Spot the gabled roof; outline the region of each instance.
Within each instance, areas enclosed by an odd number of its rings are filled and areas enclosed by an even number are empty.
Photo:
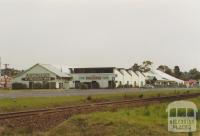
[[[136,75],[136,76],[140,77],[139,76],[136,71],[133,71]]]
[[[52,65],[50,64],[40,64],[38,63],[36,64],[30,68],[21,73],[16,76],[17,77],[18,77],[29,71],[35,67],[38,66],[40,66],[52,73],[53,73],[58,76],[61,77],[72,77],[67,74],[60,71],[62,70],[60,70]]]
[[[133,74],[138,77],[139,76],[136,72],[131,69],[128,69],[129,74],[132,76]]]
[[[163,72],[159,70],[155,70],[156,73],[161,75],[163,77],[169,80],[170,80],[174,81],[178,83],[184,83],[184,81],[170,75]]]
[[[160,81],[164,81],[169,80],[165,78],[155,72],[156,71],[150,70],[152,71],[149,71],[145,73],[144,73],[147,79],[149,80],[151,78],[155,78]]]
[[[151,76],[156,78],[157,80],[164,81],[173,81],[179,83],[183,83],[185,82],[181,80],[174,77],[163,72],[159,70],[151,69],[151,71],[144,73],[146,77],[151,77]]]
[[[132,77],[131,71],[132,70],[127,70],[127,71]]]
[[[127,69],[123,68],[119,68],[119,70],[124,76],[126,72],[127,74],[127,75],[131,76],[131,75],[128,71]]]
[[[127,68],[126,71],[131,77],[132,75]]]
[[[60,77],[71,77],[69,75],[63,72],[62,73],[60,68],[60,70],[54,66],[50,64],[38,64],[41,66],[45,68],[51,72],[55,74]]]
[[[142,75],[144,78],[145,76],[142,72],[138,71],[135,71],[135,72],[138,76],[139,77]]]
[[[66,74],[71,74],[71,72],[69,66],[65,65],[51,64],[52,66],[56,68],[60,71]]]
[[[124,75],[122,71],[121,72],[122,68],[117,68],[118,71],[123,75]]]

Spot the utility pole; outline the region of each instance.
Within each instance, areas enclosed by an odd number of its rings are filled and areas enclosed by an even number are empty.
[[[4,75],[5,82],[4,86],[6,89],[7,85],[7,78],[8,76],[7,69],[9,65],[10,64],[4,64],[5,68],[4,72],[5,70]],[[6,76],[7,76],[7,77],[6,78]]]
[[[8,69],[7,71],[9,64],[3,64],[5,68],[4,71],[4,75],[7,75],[8,77]]]
[[[0,77],[2,75],[1,64],[1,56],[0,59]]]
[[[8,68],[9,64],[4,64],[6,70]]]

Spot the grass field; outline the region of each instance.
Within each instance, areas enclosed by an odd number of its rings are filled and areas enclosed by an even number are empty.
[[[166,114],[167,103],[163,103],[165,104],[158,104],[150,106],[143,107],[137,108],[120,109],[119,111],[115,112],[98,112],[85,115],[78,115],[74,116],[68,120],[52,130],[50,132],[46,133],[46,136],[187,136],[187,134],[183,133],[171,133],[167,131],[167,112]],[[199,98],[193,99],[191,100],[196,103],[199,109],[200,109],[200,96]],[[199,132],[194,133],[193,136],[199,136],[200,134],[200,127],[198,124],[198,131]],[[200,123],[200,122],[198,119],[198,123],[199,125]]]
[[[133,99],[144,98],[148,97],[165,96],[180,94],[183,94],[196,92],[200,92],[200,90],[188,90],[180,91],[182,90],[176,91],[169,90],[171,91],[165,90],[161,90],[163,91],[154,91],[144,92],[124,93],[108,94],[102,95],[104,94],[99,95],[89,96],[72,96],[52,97],[41,97],[21,98],[14,98],[0,99],[0,113],[17,111],[34,109],[45,108],[55,107],[62,106],[67,106],[81,104],[96,102],[109,101],[114,100]]]

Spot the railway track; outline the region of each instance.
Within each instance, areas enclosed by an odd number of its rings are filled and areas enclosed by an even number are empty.
[[[23,111],[18,112],[4,113],[0,114],[0,120],[5,120],[10,119],[21,118],[31,116],[38,116],[50,114],[55,113],[68,112],[77,111],[73,113],[79,113],[79,111],[81,111],[93,109],[97,109],[103,107],[111,106],[130,105],[144,104],[148,104],[168,101],[179,100],[192,98],[200,96],[200,93],[194,93],[192,94],[186,94],[170,96],[155,97],[138,99],[128,100],[114,101],[108,102],[94,103],[81,105],[64,107],[51,108],[35,110]]]

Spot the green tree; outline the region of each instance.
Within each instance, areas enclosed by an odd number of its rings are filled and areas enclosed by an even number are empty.
[[[161,71],[170,75],[173,75],[173,72],[172,71],[168,66],[164,65],[160,65],[157,69]]]
[[[190,79],[199,80],[200,78],[200,72],[195,68],[193,69],[191,69],[188,74]]]
[[[146,60],[148,61],[144,61],[142,65],[141,67],[140,65],[140,69],[142,72],[146,72],[150,71],[153,64],[153,62]]]
[[[181,74],[180,67],[179,66],[175,66],[174,69],[174,75],[176,78],[180,78],[182,73]]]
[[[185,81],[186,81],[190,79],[189,74],[189,72],[185,71],[184,73],[183,71],[180,77],[180,79],[184,80]]]
[[[136,62],[132,67],[131,69],[134,71],[140,71],[140,67]]]

